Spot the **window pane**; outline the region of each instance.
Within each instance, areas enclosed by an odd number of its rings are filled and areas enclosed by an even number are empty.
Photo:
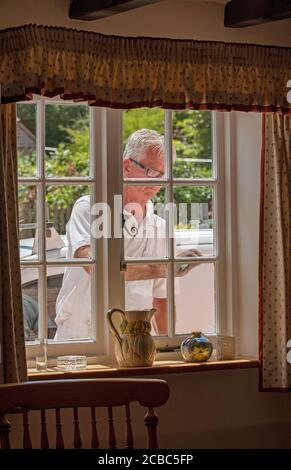
[[[79,177],[89,176],[89,109],[87,105],[50,104],[45,104],[45,167],[47,176],[62,177]]]
[[[211,111],[182,110],[173,112],[173,139],[176,152],[176,158],[173,165],[173,176],[176,178],[208,178],[212,177],[213,171],[212,133],[212,115]]]
[[[49,336],[57,341],[64,341],[84,339],[88,339],[92,337],[91,315],[91,267],[78,267],[49,267],[47,270],[47,301],[48,317],[49,321],[48,326],[48,332]]]
[[[90,246],[91,235],[90,234],[90,211],[91,205],[90,187],[85,185],[47,185],[46,192],[47,225],[48,227],[46,241],[46,245],[47,259],[71,259],[76,257],[90,257],[90,249],[85,252],[81,248]]]
[[[18,176],[35,176],[37,171],[36,160],[36,104],[21,104],[17,104],[17,140],[18,162]]]
[[[163,264],[129,264],[125,273],[125,311],[137,311],[150,309],[154,307],[158,310],[152,320],[152,335],[167,335],[167,265]]]
[[[199,265],[189,265],[177,263],[175,270],[179,277],[176,277],[175,288],[176,330],[176,334],[185,334],[194,331],[201,331],[207,333],[215,332],[215,321],[214,268],[213,264],[204,263]]]
[[[124,111],[123,116],[123,142],[124,146],[123,161],[123,176],[125,179],[136,178],[163,178],[165,171],[165,165],[163,148],[164,122],[164,111],[157,108],[154,109],[143,108]]]
[[[22,296],[24,324],[25,338],[26,341],[34,341],[38,339],[39,325],[39,270],[35,268],[26,267],[21,269]]]
[[[125,259],[144,258],[162,258],[167,257],[167,244],[165,210],[165,189],[158,186],[143,186],[125,185],[123,197],[124,204],[123,213],[123,223],[124,253]]]
[[[29,184],[29,185],[20,184],[18,189],[19,199],[19,233],[20,255],[20,259],[32,260],[38,258],[38,251],[37,228],[36,224],[37,222],[37,186]]]
[[[177,247],[177,256],[188,256],[192,257],[201,256],[211,256],[215,255],[214,244],[213,201],[213,191],[212,187],[206,186],[180,186],[176,185],[174,188],[175,216],[175,235]]]

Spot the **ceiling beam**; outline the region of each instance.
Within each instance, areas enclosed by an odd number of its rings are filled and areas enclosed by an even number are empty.
[[[110,16],[143,6],[159,2],[161,0],[71,0],[69,10],[69,18],[74,19],[90,21]]]
[[[224,23],[225,27],[230,27],[234,28],[251,26],[283,19],[291,18],[291,0],[230,0],[225,7],[225,12]]]

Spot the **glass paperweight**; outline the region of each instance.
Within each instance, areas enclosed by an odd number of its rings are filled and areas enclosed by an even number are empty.
[[[73,371],[86,369],[87,365],[87,357],[85,356],[73,355],[69,355],[67,356],[61,356],[57,357],[57,369],[64,371]]]

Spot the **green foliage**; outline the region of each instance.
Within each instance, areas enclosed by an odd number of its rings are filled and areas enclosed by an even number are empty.
[[[146,108],[139,109],[135,109],[124,111],[123,126],[123,138],[124,146],[128,138],[131,134],[137,130],[142,128],[151,129],[155,130],[161,134],[165,133],[164,132],[164,110],[157,108],[152,109]]]
[[[47,104],[45,110],[45,122],[46,142],[46,146],[55,148],[56,147],[63,143],[71,143],[71,136],[67,129],[79,130],[84,129],[89,127],[89,112],[87,104],[81,105],[55,104]]]
[[[47,177],[84,176],[89,176],[89,130],[88,109],[86,105],[79,106],[73,105],[46,105],[46,149],[45,168]],[[70,208],[77,199],[88,192],[88,186],[59,185],[52,187],[48,186],[47,191],[47,202],[50,209],[49,219],[53,217],[54,207]],[[36,152],[29,154],[22,151],[18,151],[18,168],[19,176],[35,176],[37,171],[36,166]],[[25,126],[35,134],[35,117],[36,109],[35,105],[21,104],[17,106],[17,114]],[[19,197],[21,202],[30,190],[31,186],[21,186]],[[53,150],[46,150],[50,146]]]

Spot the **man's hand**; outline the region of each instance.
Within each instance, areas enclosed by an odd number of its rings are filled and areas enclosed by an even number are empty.
[[[177,256],[180,257],[201,257],[204,255],[200,251],[194,248],[190,249],[183,250],[178,252]]]
[[[74,258],[91,258],[91,249],[89,245],[85,245],[87,246],[83,246],[77,249],[74,255]],[[91,275],[91,272],[92,270],[91,266],[83,266],[84,271],[85,270],[87,274]]]
[[[125,281],[143,280],[163,278],[166,278],[167,274],[166,273],[166,266],[158,264],[148,264],[144,265],[144,264],[140,265],[138,264],[134,265],[129,263],[125,272]]]
[[[181,277],[185,275],[200,264],[201,263],[197,263],[193,264],[192,263],[188,264],[184,264],[178,268],[176,272],[175,273],[175,277]],[[187,250],[183,250],[179,252],[177,256],[180,257],[202,257],[203,255],[199,250],[195,249],[189,249]]]

